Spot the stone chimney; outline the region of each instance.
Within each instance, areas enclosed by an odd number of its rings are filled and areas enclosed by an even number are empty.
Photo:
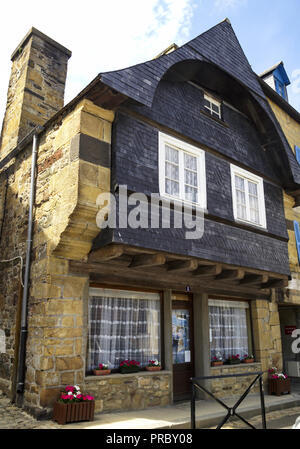
[[[70,51],[35,28],[31,28],[12,55],[12,66],[7,97],[7,104],[3,122],[0,143],[0,159],[4,158],[36,125],[42,125],[64,106],[64,94],[68,60],[71,55]]]

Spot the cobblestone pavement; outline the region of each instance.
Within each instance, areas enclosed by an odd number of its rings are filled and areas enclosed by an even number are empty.
[[[271,412],[266,414],[267,429],[291,429],[295,422],[297,417],[300,416],[300,407],[295,407],[287,409],[281,410]],[[242,421],[238,420],[238,421],[232,420],[222,428],[227,429],[249,429],[249,426],[245,425]],[[254,427],[262,429],[262,422],[261,415],[250,418],[247,418],[247,421],[251,423]]]
[[[54,422],[50,420],[48,421],[38,421],[31,416],[27,413],[12,404],[9,399],[0,393],[0,429],[55,429],[62,428],[62,426],[58,425]]]
[[[0,392],[0,430],[5,429],[62,429],[64,426],[59,425],[51,420],[43,421],[37,421],[30,415],[14,405],[10,403],[10,400]],[[300,416],[300,407],[293,407],[293,408],[266,413],[267,425],[268,429],[287,428],[291,428],[295,422],[297,417]],[[240,421],[231,421],[224,426],[224,429],[244,429],[249,427]],[[261,415],[247,419],[251,424],[258,428],[261,428]]]

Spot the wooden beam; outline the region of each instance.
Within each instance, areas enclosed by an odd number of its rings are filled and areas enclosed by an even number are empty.
[[[286,279],[272,279],[265,283],[262,283],[260,286],[261,289],[278,288],[283,288],[288,286],[288,280]]]
[[[251,274],[247,274],[244,278],[240,280],[239,284],[241,285],[258,284],[265,283],[268,281],[269,277],[268,275],[261,275]]]
[[[123,253],[124,251],[123,246],[119,245],[109,245],[91,252],[88,258],[88,262],[101,262],[106,261],[120,257]]]
[[[194,271],[198,266],[198,262],[195,260],[186,260],[188,261],[176,260],[178,261],[173,261],[168,263],[167,266],[167,270],[170,271],[174,272],[179,271]]]
[[[138,255],[133,257],[131,262],[129,266],[129,268],[138,268],[155,266],[164,265],[166,261],[166,257],[164,255],[160,254],[154,254],[152,255],[146,254],[142,255]]]
[[[193,273],[193,275],[198,277],[215,276],[219,275],[222,271],[222,266],[221,264],[217,264],[215,265],[199,266]]]
[[[220,274],[216,276],[214,280],[239,280],[243,279],[245,275],[245,271],[242,269],[238,269],[234,270],[223,270]]]

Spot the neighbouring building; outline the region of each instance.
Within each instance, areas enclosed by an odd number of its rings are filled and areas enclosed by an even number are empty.
[[[287,227],[289,238],[289,252],[291,279],[287,287],[278,291],[278,302],[282,344],[283,360],[283,367],[294,382],[300,382],[300,354],[296,354],[292,349],[292,344],[295,339],[292,335],[293,330],[300,329],[300,269],[299,265],[300,257],[300,231],[299,227],[300,219],[300,190],[286,189],[284,196],[284,204]],[[291,148],[295,155],[296,160],[300,165],[300,114],[288,102],[287,86],[291,84],[282,61],[260,75],[262,87],[276,118],[280,125]]]
[[[37,416],[47,415],[63,386],[77,383],[96,398],[96,411],[145,408],[187,398],[190,392],[189,377],[210,374],[265,371],[272,366],[282,367],[282,345],[278,307],[280,293],[291,279],[288,248],[290,229],[285,217],[284,200],[296,201],[300,186],[300,167],[273,111],[260,78],[253,72],[230,24],[227,19],[181,47],[173,45],[155,59],[129,68],[100,74],[67,105],[62,106],[69,51],[33,27],[12,55],[12,71],[1,138],[0,165],[0,328],[5,334],[5,350],[0,355],[0,388]],[[117,369],[123,359],[136,359],[144,368],[151,359],[159,359],[162,371],[120,374]],[[212,383],[211,388],[220,397],[240,392],[250,379],[233,378]],[[223,358],[246,353],[255,355],[255,363],[211,368],[211,359],[219,354]],[[197,222],[199,209],[204,217],[204,235],[200,238],[186,238]],[[93,370],[99,363],[110,364],[111,374],[104,377],[93,376]],[[191,221],[179,221],[182,202]],[[107,204],[116,205],[116,216],[107,215]],[[112,219],[108,228],[99,227],[107,218]],[[100,194],[107,194],[106,204]]]

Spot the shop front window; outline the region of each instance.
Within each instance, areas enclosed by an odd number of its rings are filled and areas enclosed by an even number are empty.
[[[140,366],[146,366],[150,360],[157,359],[161,362],[161,341],[160,334],[161,330],[160,319],[160,295],[155,293],[137,292],[133,291],[115,290],[95,288],[90,288],[89,311],[88,363],[88,372],[97,367],[100,363],[107,364],[111,370],[117,368],[122,360],[135,360],[140,363]]]
[[[225,361],[229,356],[239,354],[241,357],[252,352],[250,333],[251,331],[249,319],[249,306],[247,302],[213,300],[209,300],[210,337],[210,344],[211,358],[221,356]]]

